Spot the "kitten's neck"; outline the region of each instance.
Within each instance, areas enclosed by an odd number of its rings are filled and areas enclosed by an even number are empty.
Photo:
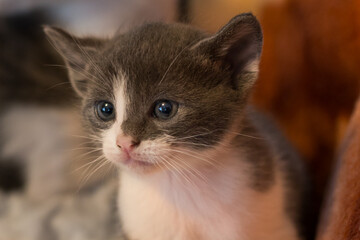
[[[222,163],[215,166],[209,166],[199,165],[193,168],[193,173],[187,173],[186,178],[177,171],[160,171],[156,173],[147,175],[136,175],[129,172],[123,173],[120,181],[119,204],[121,216],[124,221],[124,229],[132,236],[142,239],[189,239],[193,240],[206,239],[210,240],[227,239],[262,239],[266,238],[270,240],[297,239],[296,234],[284,212],[284,204],[283,200],[284,192],[283,185],[279,177],[280,173],[272,164],[271,157],[267,156],[268,152],[264,148],[264,140],[246,137],[256,133],[249,125],[246,131],[241,131],[247,136],[239,135],[231,139],[230,148],[217,151],[213,156],[217,158],[217,163]],[[190,158],[181,160],[192,162]],[[278,216],[269,220],[268,216]],[[260,225],[263,231],[257,230]],[[144,229],[138,229],[141,225]],[[278,229],[286,229],[279,232]]]
[[[246,169],[244,162],[239,159],[239,153],[232,149],[216,152],[211,158],[216,158],[217,165],[205,164],[193,165],[189,168],[165,170],[146,175],[136,175],[132,173],[124,172],[122,177],[131,180],[134,185],[134,182],[146,186],[147,189],[157,193],[166,201],[172,202],[177,206],[181,207],[181,209],[188,208],[189,211],[201,208],[200,204],[203,200],[201,199],[207,199],[214,202],[214,206],[223,201],[230,201],[235,198],[234,194],[247,184],[246,175],[241,173]],[[184,161],[191,161],[194,159],[181,159]],[[197,198],[200,202],[196,202]]]

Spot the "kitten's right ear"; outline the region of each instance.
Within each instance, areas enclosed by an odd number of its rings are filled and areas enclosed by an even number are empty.
[[[63,58],[65,62],[68,69],[69,77],[72,85],[76,92],[83,98],[87,90],[87,83],[88,79],[86,71],[89,65],[92,61],[90,59],[102,45],[103,44],[103,40],[96,39],[92,38],[78,38],[70,34],[64,30],[60,28],[56,27],[44,26],[43,28],[45,33],[50,41],[54,47],[59,53]]]
[[[231,84],[236,88],[241,90],[247,94],[254,84],[257,76],[259,61],[262,49],[262,39],[263,41],[262,31],[259,23],[255,16],[250,13],[244,13],[233,18],[213,36],[202,40],[191,48],[206,56],[217,65],[224,69],[228,69],[232,75],[232,80]]]

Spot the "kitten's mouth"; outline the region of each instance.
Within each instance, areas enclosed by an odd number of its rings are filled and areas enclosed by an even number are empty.
[[[146,170],[154,168],[156,165],[156,163],[151,161],[147,161],[145,158],[144,160],[135,154],[132,154],[127,152],[123,152],[123,154],[121,154],[110,157],[110,160],[118,166],[120,167],[124,167],[131,170]]]
[[[133,158],[130,157],[128,158],[124,161],[122,163],[127,166],[133,168],[141,167],[143,168],[147,167],[151,167],[155,165],[152,163],[140,160],[136,160]]]

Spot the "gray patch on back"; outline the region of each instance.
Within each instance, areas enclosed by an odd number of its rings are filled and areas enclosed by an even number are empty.
[[[314,230],[312,226],[317,225],[313,223],[314,217],[312,214],[313,211],[310,200],[311,196],[311,191],[309,187],[307,172],[299,156],[294,148],[285,138],[281,133],[275,123],[268,117],[252,108],[248,109],[251,121],[262,134],[264,140],[268,145],[268,149],[271,151],[269,156],[273,158],[278,169],[273,169],[273,171],[280,171],[280,172],[285,180],[285,188],[286,192],[285,209],[300,231],[300,235],[307,238],[314,235]],[[259,175],[254,175],[253,178],[258,180]],[[261,153],[258,148],[256,149],[260,155]],[[266,180],[261,182],[266,183]]]

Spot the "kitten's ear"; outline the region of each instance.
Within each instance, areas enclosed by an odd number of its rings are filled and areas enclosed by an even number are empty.
[[[195,47],[210,57],[210,59],[220,64],[220,66],[231,70],[233,83],[236,88],[240,88],[245,91],[252,87],[257,77],[258,68],[262,47],[262,41],[263,37],[261,28],[259,23],[255,16],[250,13],[246,13],[237,16],[232,19],[221,29],[213,36],[198,43]]]
[[[83,97],[85,95],[87,88],[87,78],[88,74],[86,72],[88,65],[92,62],[90,59],[92,55],[96,53],[97,49],[99,49],[103,43],[103,40],[92,38],[78,38],[70,34],[64,30],[56,27],[44,26],[44,31],[52,44],[59,53],[63,58],[67,66],[70,80],[73,87],[78,94]]]

